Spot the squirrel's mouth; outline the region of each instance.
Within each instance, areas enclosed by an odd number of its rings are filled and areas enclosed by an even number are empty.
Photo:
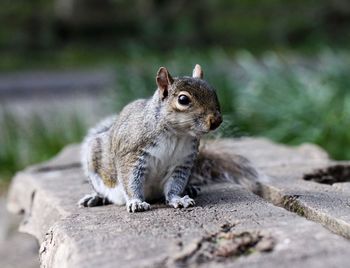
[[[197,137],[200,137],[208,133],[209,133],[210,130],[208,129],[194,129],[196,130],[191,130],[189,131],[190,135]],[[191,134],[192,133],[194,134]]]
[[[167,124],[167,129],[171,131],[180,135],[188,135],[199,138],[204,135],[210,132],[211,131],[210,126],[199,120],[194,122],[192,120],[189,125],[188,122],[182,122],[180,125],[178,122],[174,124]]]

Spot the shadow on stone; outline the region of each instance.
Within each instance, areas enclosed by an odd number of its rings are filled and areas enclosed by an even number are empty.
[[[234,204],[250,202],[250,197],[246,195],[246,192],[242,193],[242,188],[239,186],[234,186],[231,184],[225,184],[226,188],[223,191],[220,184],[215,185],[211,185],[210,187],[203,187],[203,189],[196,199],[195,197],[196,206],[204,207],[209,206],[224,204],[229,204],[233,205]]]

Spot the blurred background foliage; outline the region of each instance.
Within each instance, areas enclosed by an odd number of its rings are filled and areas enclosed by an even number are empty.
[[[117,111],[132,99],[149,96],[155,88],[154,79],[155,73],[159,66],[167,66],[173,75],[189,75],[195,63],[201,63],[207,80],[217,88],[226,121],[215,136],[266,136],[276,141],[294,145],[304,142],[310,142],[322,145],[335,159],[350,159],[350,134],[346,125],[350,120],[350,54],[348,45],[350,40],[350,1],[346,0],[216,0],[188,1],[180,0],[2,0],[0,11],[0,71],[5,72],[33,69],[51,69],[92,68],[109,65],[114,69],[117,77],[114,97],[109,99],[109,112]],[[24,123],[8,112],[4,110],[0,115],[0,173],[10,177],[17,170],[29,164],[47,159],[58,152],[65,144],[80,141],[87,127],[83,115],[52,114],[51,119],[44,121],[37,115]]]
[[[3,0],[0,12],[1,21],[0,42],[2,48],[20,49],[24,50],[61,48],[73,43],[100,48],[126,49],[137,44],[143,47],[153,49],[171,49],[188,46],[199,48],[215,46],[224,46],[232,48],[239,48],[244,47],[248,49],[260,50],[273,47],[290,47],[294,48],[312,46],[320,43],[334,45],[339,45],[350,40],[349,28],[350,24],[350,3],[346,0],[296,0],[292,1],[280,0],[195,0],[191,1],[181,0],[131,0],[127,1],[121,0]]]

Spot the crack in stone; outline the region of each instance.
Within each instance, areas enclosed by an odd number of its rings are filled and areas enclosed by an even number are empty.
[[[263,185],[262,190],[260,197],[273,205],[284,208],[285,209],[309,220],[321,224],[325,228],[334,233],[345,238],[350,239],[350,224],[342,220],[324,213],[314,208],[305,206],[300,199],[301,195],[296,194],[292,195],[288,195],[277,189],[268,185]]]
[[[299,216],[306,217],[306,214],[303,206],[301,206],[300,202],[298,202],[300,195],[287,195],[282,197],[282,206],[289,211],[293,212],[299,215]]]
[[[80,168],[81,166],[81,164],[79,163],[72,163],[70,164],[61,165],[45,166],[41,166],[34,169],[32,170],[35,172],[41,173],[53,171],[67,170],[71,169]]]
[[[30,216],[31,218],[32,213],[32,209],[34,204],[34,200],[36,195],[36,190],[32,190],[34,191],[31,193],[30,203],[28,211],[26,211],[23,209],[22,208],[23,213],[25,216],[26,217],[22,220],[21,225],[26,225],[28,223]]]

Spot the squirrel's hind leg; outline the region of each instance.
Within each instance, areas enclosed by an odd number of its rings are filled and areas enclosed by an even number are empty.
[[[122,186],[120,184],[114,187],[107,187],[103,182],[103,181],[99,175],[91,172],[89,175],[89,179],[93,189],[95,191],[91,194],[86,195],[78,201],[78,205],[82,207],[86,207],[101,206],[111,204],[124,205],[125,203],[124,195],[122,190]]]
[[[105,205],[112,204],[107,198],[99,196],[97,193],[94,193],[86,195],[78,201],[78,205],[82,207],[88,207],[101,206]]]

